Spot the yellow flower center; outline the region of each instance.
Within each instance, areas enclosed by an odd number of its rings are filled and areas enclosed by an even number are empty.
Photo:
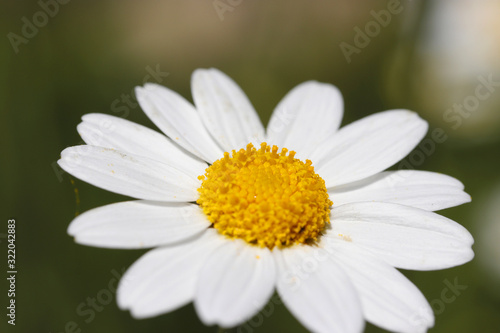
[[[329,222],[330,207],[333,203],[329,199],[324,180],[316,174],[310,160],[303,161],[294,158],[295,152],[283,148],[279,154],[277,145],[272,147],[263,142],[258,150],[251,144],[237,152],[233,149],[231,157],[228,152],[224,153],[224,157],[214,162],[206,171],[205,175],[198,177],[203,182],[199,190],[200,196],[197,202],[215,228],[222,234],[232,238],[240,238],[251,244],[272,249],[276,246],[281,248],[299,243],[314,244]]]

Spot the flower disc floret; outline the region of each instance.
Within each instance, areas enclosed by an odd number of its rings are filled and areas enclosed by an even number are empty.
[[[294,157],[296,152],[283,148],[279,154],[277,145],[272,147],[263,142],[259,150],[250,143],[245,149],[233,150],[231,155],[227,152],[207,169],[205,175],[198,177],[203,182],[199,190],[200,196],[197,201],[212,224],[220,233],[231,238],[240,238],[251,244],[272,249],[276,246],[280,248],[299,243],[313,244],[320,236],[329,222],[331,202],[327,193],[324,180],[316,174],[310,160],[302,161]]]

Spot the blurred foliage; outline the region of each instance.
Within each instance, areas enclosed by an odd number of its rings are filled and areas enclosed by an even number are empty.
[[[160,82],[191,100],[189,84],[191,72],[200,67],[217,67],[235,79],[247,94],[266,124],[274,107],[287,91],[299,83],[311,79],[335,84],[342,91],[345,101],[345,124],[378,111],[394,108],[412,108],[429,121],[431,129],[442,127],[448,138],[414,168],[449,174],[461,180],[473,198],[473,203],[441,212],[467,227],[476,238],[476,260],[461,267],[435,272],[404,272],[423,292],[429,301],[439,300],[446,281],[457,279],[468,288],[436,315],[436,326],[430,332],[472,332],[480,325],[483,332],[495,332],[500,327],[499,246],[495,241],[499,240],[498,215],[491,213],[492,206],[498,205],[500,135],[498,92],[456,129],[443,119],[444,112],[474,92],[476,76],[491,73],[499,79],[500,47],[479,47],[480,42],[499,32],[486,24],[481,15],[498,9],[468,11],[465,6],[460,13],[465,21],[482,22],[487,28],[471,33],[469,44],[454,44],[454,24],[444,24],[432,2],[402,1],[403,12],[391,17],[391,21],[347,62],[340,46],[343,41],[354,46],[355,27],[363,28],[375,18],[370,11],[387,9],[388,1],[339,1],[331,2],[243,1],[220,18],[211,1],[151,1],[131,2],[106,1],[94,2],[72,1],[60,6],[34,36],[13,48],[9,33],[21,36],[25,17],[30,23],[42,8],[37,1],[1,2],[0,25],[5,37],[0,46],[0,82],[1,202],[3,220],[14,217],[17,221],[18,309],[16,332],[63,332],[74,323],[84,332],[216,332],[216,327],[203,327],[191,305],[154,319],[134,320],[129,314],[118,309],[114,300],[92,313],[83,303],[107,289],[115,274],[130,265],[145,251],[126,251],[92,248],[75,244],[65,231],[74,214],[126,198],[96,188],[59,172],[53,165],[65,147],[81,143],[75,128],[84,113],[100,112],[119,116],[155,128],[132,99],[133,87],[153,78],[151,68],[169,73]],[[276,305],[274,312],[254,332],[306,332],[282,305]],[[490,234],[483,229],[498,233],[495,237],[481,237]],[[383,331],[369,325],[366,332]],[[461,73],[460,81],[449,73]],[[460,64],[461,72],[453,68],[454,63]],[[460,0],[460,7],[472,1]],[[76,204],[75,190],[81,202]]]

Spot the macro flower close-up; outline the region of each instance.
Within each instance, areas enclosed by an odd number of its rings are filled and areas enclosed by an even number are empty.
[[[137,319],[153,317],[174,311],[191,302],[204,325],[230,328],[245,324],[266,305],[276,291],[282,303],[305,328],[314,332],[363,332],[366,321],[391,332],[425,332],[435,324],[433,309],[420,290],[397,269],[425,271],[444,269],[464,264],[474,257],[472,235],[458,223],[434,212],[472,201],[459,180],[440,173],[399,168],[386,171],[407,156],[425,137],[429,125],[417,113],[402,109],[378,112],[341,127],[345,105],[340,91],[332,84],[309,81],[297,85],[276,105],[266,129],[244,91],[226,74],[214,68],[195,70],[191,79],[192,103],[171,89],[150,82],[134,90],[141,109],[160,131],[111,115],[96,113],[85,114],[77,129],[85,144],[64,149],[57,164],[71,175],[93,185],[134,199],[94,208],[79,215],[69,225],[68,232],[79,244],[116,249],[151,249],[136,261],[123,276],[117,290],[117,305]]]

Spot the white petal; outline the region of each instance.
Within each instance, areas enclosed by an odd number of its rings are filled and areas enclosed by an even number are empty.
[[[361,304],[356,290],[343,270],[333,261],[329,259],[330,255],[324,249],[307,246],[295,246],[287,249],[273,251],[277,262],[278,270],[278,276],[277,289],[281,299],[290,311],[308,330],[316,332],[362,332],[364,325]]]
[[[471,260],[474,255],[472,250],[473,238],[467,230],[456,222],[434,213],[412,207],[388,203],[365,203],[346,204],[332,209],[331,216],[331,228],[325,236],[339,238],[367,248],[375,254],[393,266],[406,269],[421,270],[429,270],[442,269],[460,265]]]
[[[344,204],[357,202],[370,201],[384,202],[402,204],[426,210],[433,211],[439,210],[463,204],[471,201],[470,196],[463,191],[464,187],[462,183],[455,178],[442,174],[424,171],[406,170],[394,171],[383,172],[360,181],[329,189],[328,193],[335,206],[339,206]]]
[[[413,150],[426,134],[428,126],[427,122],[418,117],[416,113],[405,110],[392,110],[374,114],[357,121],[342,128],[334,135],[318,147],[310,157],[314,163],[316,171],[325,181],[327,187],[337,186],[366,178],[386,169],[402,159]]]
[[[112,149],[85,145],[66,148],[61,154],[61,158],[58,162],[62,169],[76,177],[95,186],[120,194],[140,199],[159,201],[171,201],[180,202],[197,200],[198,196],[197,189],[200,185],[200,181],[166,164],[144,157],[125,153]]]
[[[140,248],[171,244],[188,238],[200,233],[209,227],[210,223],[198,205],[187,203],[164,203],[148,201],[127,201],[108,205],[91,210],[76,217],[69,226],[68,233],[74,237],[77,243],[93,246],[116,248]]]
[[[229,77],[217,69],[212,68],[210,69],[199,69],[194,72],[192,76],[191,85],[194,102],[204,123],[214,138],[218,141],[225,151],[238,150],[245,147],[250,142],[257,144],[263,140],[264,136],[264,129],[256,112],[245,94],[237,84]]]
[[[368,321],[380,327],[393,332],[415,333],[420,332],[425,332],[434,325],[434,317],[432,309],[423,295],[416,286],[397,270],[369,252],[351,243],[338,240],[327,243],[323,242],[319,246],[326,247],[333,257],[347,274],[357,290],[361,300],[364,316]],[[326,240],[333,240],[330,238],[322,238]]]
[[[223,156],[223,151],[212,138],[204,127],[199,115],[195,108],[181,96],[175,92],[159,85],[148,83],[143,87],[136,87],[136,97],[143,110],[152,121],[168,136],[176,143],[185,149],[208,162],[212,163]]]
[[[192,301],[194,297],[200,269],[215,248],[223,244],[225,240],[212,229],[208,229],[202,236],[194,240],[175,246],[162,247],[149,251],[135,262],[124,275],[120,282],[117,292],[117,302],[121,309],[129,309],[135,318],[143,318],[155,316],[177,309]]]
[[[267,144],[276,145],[281,148],[285,147],[289,150],[293,150],[297,152],[297,158],[304,159],[308,158],[313,149],[338,130],[343,117],[343,100],[340,91],[333,85],[312,81],[308,81],[297,86],[288,93],[280,102],[275,109],[271,117],[267,130]]]
[[[204,174],[207,164],[192,156],[163,135],[146,127],[121,118],[103,114],[87,114],[82,117],[83,122],[79,124],[77,128],[80,135],[85,142],[90,145],[108,148],[113,148],[124,152],[147,157],[170,165],[178,169],[183,170],[194,177]]]
[[[194,305],[201,320],[207,325],[217,324],[222,327],[231,327],[240,324],[249,319],[265,305],[273,293],[276,279],[276,272],[274,260],[269,249],[252,246],[238,239],[233,241],[229,240],[222,246],[216,249],[207,259],[200,273]]]

